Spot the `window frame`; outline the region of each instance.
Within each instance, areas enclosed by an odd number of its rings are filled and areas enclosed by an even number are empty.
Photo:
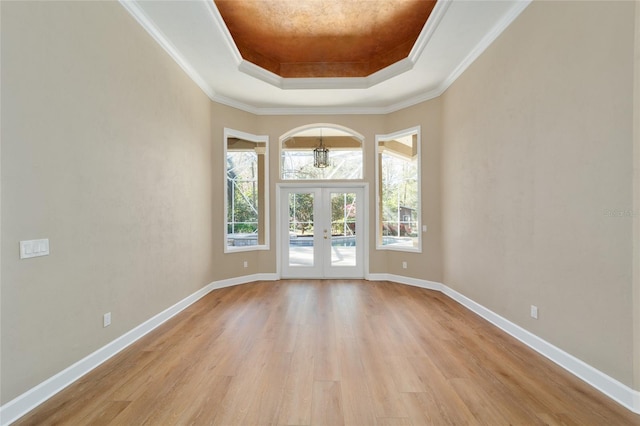
[[[375,237],[377,250],[386,250],[417,253],[422,253],[422,213],[423,209],[422,202],[422,187],[421,182],[422,170],[421,127],[419,125],[388,134],[377,134],[375,137],[375,171],[376,211],[376,235]],[[380,142],[408,136],[416,134],[417,179],[416,179],[418,199],[417,201],[418,211],[416,216],[417,226],[417,246],[413,247],[408,247],[389,245],[382,244],[382,219],[381,215],[382,193],[382,174],[380,157],[381,153],[380,148]]]
[[[314,123],[294,128],[279,137],[278,144],[278,177],[281,182],[294,183],[314,182],[318,183],[327,182],[364,182],[367,168],[366,159],[366,151],[365,136],[350,128],[336,124],[330,123]],[[333,129],[342,132],[359,141],[360,145],[361,170],[361,174],[359,178],[352,179],[340,178],[333,179],[325,178],[303,179],[297,179],[285,178],[283,172],[283,145],[284,141],[297,134],[321,128],[326,129]]]
[[[270,246],[269,229],[270,225],[269,218],[269,135],[256,135],[241,131],[225,127],[223,134],[223,160],[224,164],[223,168],[224,220],[224,236],[223,241],[224,249],[224,253],[232,253],[263,250],[269,250]],[[256,143],[264,143],[264,176],[258,176],[258,179],[264,179],[263,190],[265,194],[261,197],[263,201],[263,207],[259,203],[258,210],[258,215],[263,214],[265,219],[261,221],[264,223],[264,240],[263,244],[243,246],[228,246],[228,228],[229,224],[228,211],[229,206],[228,193],[228,175],[227,161],[228,151],[228,138],[237,138]],[[258,221],[260,224],[261,220],[258,216]]]

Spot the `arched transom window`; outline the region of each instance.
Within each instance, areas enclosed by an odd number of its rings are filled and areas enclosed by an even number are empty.
[[[292,130],[280,138],[281,179],[286,180],[351,180],[363,178],[363,136],[347,128],[330,124],[316,124]]]

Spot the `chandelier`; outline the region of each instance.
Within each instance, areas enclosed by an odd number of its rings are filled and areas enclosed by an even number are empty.
[[[319,168],[325,168],[329,166],[329,150],[324,146],[321,132],[320,139],[320,145],[313,150],[314,158],[314,167]]]

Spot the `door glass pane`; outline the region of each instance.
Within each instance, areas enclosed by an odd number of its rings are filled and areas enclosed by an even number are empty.
[[[356,266],[356,193],[342,192],[335,193],[331,192],[331,266]]]
[[[313,215],[314,203],[314,193],[289,193],[289,266],[302,266],[307,267],[314,266],[314,219]]]

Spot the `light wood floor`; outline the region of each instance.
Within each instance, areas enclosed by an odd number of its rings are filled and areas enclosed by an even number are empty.
[[[404,285],[353,280],[309,281],[290,281],[252,283],[213,292],[149,335],[24,417],[16,424],[121,425],[259,425],[543,425],[640,425],[640,416],[636,416],[442,294]]]

